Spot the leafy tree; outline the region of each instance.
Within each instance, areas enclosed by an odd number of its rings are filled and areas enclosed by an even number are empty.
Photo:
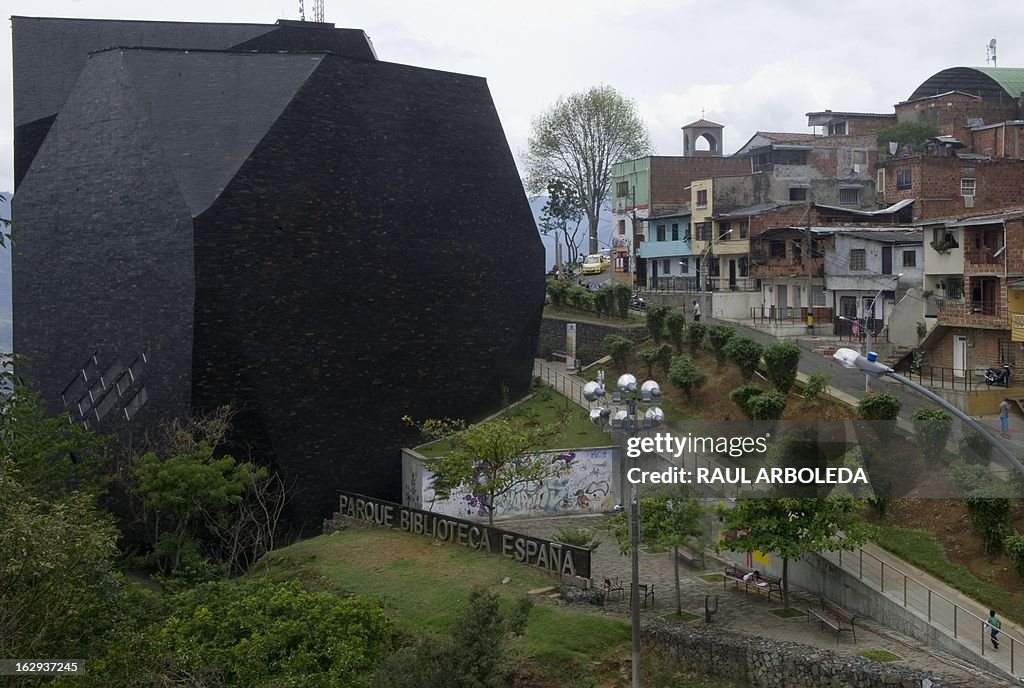
[[[594,294],[589,289],[576,285],[570,285],[567,289],[567,301],[569,305],[579,310],[588,311],[594,310]]]
[[[117,532],[110,517],[95,508],[94,497],[82,491],[48,499],[37,495],[20,481],[20,473],[11,457],[0,458],[0,657],[42,657],[73,656],[88,643],[109,602],[115,597],[120,581],[113,564],[117,551]]]
[[[769,391],[752,397],[747,400],[747,406],[751,420],[771,421],[781,419],[787,402],[786,396],[777,391]]]
[[[691,350],[695,355],[700,348],[703,341],[707,333],[707,325],[699,322],[692,322],[686,329],[687,338]]]
[[[599,213],[610,192],[611,166],[616,162],[642,157],[652,150],[651,142],[645,125],[639,116],[634,103],[609,86],[600,86],[559,100],[533,121],[524,160],[528,188],[536,194],[554,180],[562,182],[567,189],[571,189],[578,204],[583,209],[588,221],[591,253],[598,253],[597,233]]]
[[[973,430],[963,432],[958,440],[958,447],[960,455],[966,462],[988,467],[990,461],[992,446],[988,440],[978,432]]]
[[[547,184],[547,194],[548,200],[542,211],[538,228],[542,234],[560,237],[567,247],[567,263],[576,264],[580,258],[580,249],[584,236],[580,233],[584,212],[577,195],[573,188],[560,179],[552,179]]]
[[[629,285],[617,281],[612,287],[617,316],[623,318],[628,318],[630,307],[632,299],[632,290]]]
[[[762,345],[747,337],[733,336],[727,343],[724,350],[728,359],[738,366],[745,381],[751,380],[760,363],[763,350]]]
[[[901,147],[905,145],[918,146],[926,141],[939,135],[940,133],[936,125],[928,123],[906,121],[876,130],[877,143],[879,151],[888,151],[890,142],[897,142]]]
[[[456,447],[441,457],[429,460],[427,466],[434,476],[432,486],[437,496],[446,500],[455,488],[466,487],[476,497],[487,514],[489,524],[493,525],[494,512],[497,500],[512,489],[523,484],[542,481],[554,475],[557,467],[546,458],[535,453],[535,448],[556,431],[557,426],[534,426],[517,420],[500,418],[474,425],[452,439]]]
[[[726,325],[710,325],[707,335],[715,355],[718,368],[721,369],[726,360],[725,346],[732,337],[735,336],[735,329]]]
[[[797,378],[798,366],[801,353],[798,346],[790,342],[780,342],[767,346],[764,350],[763,356],[765,364],[766,375],[770,381],[782,395],[788,394]]]
[[[475,589],[470,594],[468,604],[452,624],[448,637],[425,636],[386,659],[375,674],[376,688],[493,688],[499,684],[501,669],[506,657],[510,638],[524,634],[533,602],[526,598],[521,599],[509,610],[502,609],[499,595],[482,589]]]
[[[620,364],[624,364],[633,346],[633,342],[628,338],[618,335],[608,335],[604,340],[605,350],[607,354],[611,356],[616,363]]]
[[[656,342],[660,342],[664,338],[666,326],[666,319],[671,312],[671,308],[662,304],[652,304],[647,307],[645,319],[646,319],[646,324],[651,336]]]
[[[679,547],[686,546],[690,538],[699,538],[704,532],[702,521],[705,511],[701,503],[683,486],[675,486],[652,492],[641,498],[639,503],[640,519],[640,538],[642,542],[673,549],[677,615],[682,613],[679,568]],[[610,532],[616,539],[623,554],[630,553],[628,509],[615,514],[610,523]]]
[[[668,344],[662,344],[658,349],[658,362],[664,373],[667,375],[670,369],[672,361],[675,356],[674,348]]]
[[[764,390],[752,383],[746,383],[735,389],[729,394],[730,398],[740,409],[743,414],[749,419],[753,420],[752,411],[749,406],[750,399],[763,394]]]
[[[329,592],[306,592],[299,581],[273,582],[263,580],[240,583],[231,581],[209,583],[171,597],[168,616],[142,629],[127,628],[105,657],[90,663],[88,673],[71,686],[116,685],[128,688],[151,688],[174,685],[205,686],[287,686],[297,688],[346,688],[363,684],[363,679],[385,657],[391,644],[393,626],[378,602],[363,598],[340,598]]]
[[[925,460],[930,466],[941,462],[952,429],[953,419],[951,415],[942,409],[931,407],[925,407],[914,413],[912,419],[915,434]]]
[[[813,402],[824,392],[828,385],[828,377],[820,373],[814,373],[809,376],[804,384],[803,395],[805,403],[809,404]]]
[[[614,316],[616,313],[617,305],[615,302],[612,287],[605,285],[600,287],[597,291],[593,293],[593,300],[595,312],[599,317],[603,315],[610,315]]]
[[[695,393],[706,383],[707,376],[699,370],[693,360],[687,356],[678,356],[672,360],[668,375],[669,381],[682,390],[692,402]]]
[[[665,330],[668,336],[669,340],[679,353],[682,353],[683,340],[687,330],[685,314],[681,311],[671,311],[665,318]]]
[[[784,607],[789,607],[788,562],[809,552],[850,550],[864,543],[874,531],[858,514],[863,503],[845,496],[831,496],[826,498],[782,498],[742,497],[737,500],[734,507],[723,511],[724,530],[735,535],[726,537],[720,544],[720,548],[738,552],[776,552],[783,560],[782,584]]]
[[[649,347],[638,352],[638,358],[647,365],[647,379],[653,377],[653,368],[654,364],[658,363],[660,359],[661,353],[660,347]]]
[[[880,441],[887,442],[892,436],[895,431],[897,418],[902,405],[898,398],[885,392],[879,393],[869,393],[862,396],[858,403],[858,413],[863,420],[870,421]]]
[[[976,533],[982,537],[984,550],[987,554],[994,555],[1002,552],[1006,538],[1010,534],[1009,523],[1011,507],[1008,488],[1005,483],[998,483],[994,480],[987,485],[971,492],[963,499],[963,504],[967,508],[972,528]]]
[[[1011,535],[1007,536],[1004,541],[1004,547],[1012,562],[1015,570],[1020,578],[1024,580],[1024,536],[1017,531]]]

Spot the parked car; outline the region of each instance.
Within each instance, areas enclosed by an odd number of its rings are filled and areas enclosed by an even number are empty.
[[[600,254],[591,254],[584,259],[581,270],[582,274],[597,274],[602,272],[610,266],[611,262],[609,258]]]

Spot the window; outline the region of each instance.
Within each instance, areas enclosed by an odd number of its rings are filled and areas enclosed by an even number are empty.
[[[839,199],[840,205],[858,205],[860,200],[860,188],[841,188],[839,191]]]
[[[622,198],[629,196],[629,185],[628,181],[622,181],[616,183],[616,197]]]
[[[853,154],[853,165],[867,165],[868,159],[868,152],[864,150],[854,150],[852,156]]]
[[[738,263],[738,271],[740,277],[747,277],[749,270],[749,262],[747,256],[740,256]]]
[[[741,221],[739,224],[739,239],[745,239],[749,238],[749,225],[748,221]]]
[[[708,203],[707,198],[707,190],[696,190],[696,208],[706,208]]]
[[[943,252],[953,248],[959,248],[956,230],[950,230],[943,227],[933,229],[933,239],[931,243],[932,248]]]
[[[625,220],[619,220],[618,225],[618,234],[621,235],[625,235]]]
[[[972,197],[976,195],[976,179],[963,178],[961,181],[961,195],[967,197]]]
[[[774,150],[772,157],[774,163],[782,165],[807,165],[808,150],[792,150],[784,149],[782,150]]]
[[[671,259],[664,259],[662,262],[662,271],[665,276],[671,275]]]
[[[679,226],[676,222],[671,225],[671,237],[672,241],[679,241]]]
[[[999,362],[1002,364],[1015,365],[1016,361],[1014,352],[1015,348],[1013,341],[1009,339],[1004,339],[1000,338],[998,342],[998,346]]]
[[[704,222],[696,224],[697,234],[697,241],[710,241],[712,238],[712,227],[710,222]]]
[[[846,121],[842,121],[840,122],[830,123],[828,126],[828,134],[837,136],[842,135],[846,135],[848,130]]]
[[[851,270],[867,270],[866,261],[866,249],[850,249],[849,256],[849,266]]]
[[[886,180],[886,170],[883,168],[877,170],[877,176],[876,187],[878,192],[884,194],[885,190]]]
[[[902,252],[903,262],[903,267],[916,267],[916,252],[912,250],[907,250]]]
[[[731,222],[720,222],[719,227],[718,236],[723,240],[727,240],[735,238],[730,234],[728,234],[731,228]]]
[[[689,274],[689,262],[688,257],[684,257],[680,260],[681,272],[683,274]]]
[[[911,188],[912,184],[912,168],[902,168],[896,170],[896,190],[906,190]]]
[[[657,225],[656,232],[656,239],[659,243],[665,241],[666,233],[666,225]]]
[[[720,276],[720,260],[716,257],[711,256],[708,260],[708,275],[712,277],[716,277]]]
[[[779,258],[784,258],[786,255],[786,243],[782,240],[771,240],[769,243],[769,253],[770,257]]]
[[[807,201],[807,189],[802,187],[789,187],[789,201]]]
[[[812,306],[818,307],[822,307],[826,306],[826,293],[822,290],[814,289],[810,290],[812,301]]]
[[[688,243],[692,240],[691,225],[687,224],[684,230],[684,235],[683,239]]]

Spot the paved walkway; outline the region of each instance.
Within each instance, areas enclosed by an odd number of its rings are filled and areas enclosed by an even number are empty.
[[[826,555],[845,569],[859,575],[865,584],[901,603],[906,602],[909,608],[942,632],[953,637],[974,652],[982,652],[985,658],[1008,673],[1020,676],[1024,676],[1024,645],[1010,638],[1024,639],[1024,630],[1011,622],[1003,620],[1004,643],[1001,652],[994,653],[985,649],[980,619],[987,618],[987,609],[963,594],[877,546],[869,545],[864,548],[869,564],[865,569],[860,556],[847,553],[841,563],[838,555]],[[581,394],[583,378],[567,375],[563,365],[550,364],[537,359],[535,370],[559,391],[585,407]],[[847,388],[832,386],[829,393],[842,401],[855,404],[859,397],[846,390],[857,382],[863,385],[863,375],[835,364]],[[602,551],[594,562],[594,580],[603,580],[598,562],[609,555]],[[803,365],[805,359],[826,358],[818,354],[801,357],[800,378],[807,378],[808,372]],[[669,576],[660,585],[655,581],[655,589],[674,590],[674,584]],[[782,626],[774,622],[764,625],[765,630],[771,627],[790,628],[790,620],[781,620]],[[1024,436],[1024,419],[1014,418],[1021,428],[1019,437]],[[623,558],[627,562],[624,574],[614,573],[629,580],[628,559]],[[618,551],[616,543],[609,543],[614,556]],[[852,373],[858,380],[848,380],[844,373]],[[762,625],[760,621],[753,626],[754,635]],[[909,426],[909,421],[901,417],[901,425]],[[930,652],[918,642],[919,651]],[[702,610],[703,600],[704,592],[699,595]],[[605,561],[610,570],[615,566]],[[807,367],[813,370],[817,366],[812,364]],[[916,643],[905,639],[899,642]],[[862,394],[862,386],[855,389]],[[741,612],[737,622],[744,618]]]
[[[689,623],[703,623],[705,595],[718,596],[718,610],[712,621],[715,627],[743,634],[799,643],[851,656],[868,649],[884,649],[901,656],[899,663],[930,671],[960,686],[1012,686],[1011,682],[980,674],[976,668],[943,653],[931,650],[920,643],[870,621],[858,624],[856,641],[848,634],[843,633],[838,643],[832,633],[822,633],[818,623],[809,623],[804,614],[791,618],[783,618],[771,612],[782,608],[781,602],[774,594],[770,603],[764,594],[745,593],[731,582],[726,585],[720,580],[706,581],[699,576],[720,574],[725,567],[720,561],[709,556],[706,561],[707,571],[697,571],[680,565],[680,584],[682,609],[700,618]],[[629,610],[630,557],[621,555],[617,543],[603,527],[608,519],[604,516],[573,516],[566,517],[502,520],[502,528],[550,539],[555,532],[564,527],[589,529],[601,543],[592,556],[592,575],[595,583],[611,577],[624,581],[625,595],[607,601],[606,609],[628,616]],[[671,553],[650,553],[641,548],[640,563],[640,582],[654,585],[654,602],[642,610],[643,619],[673,614],[676,608],[674,574]],[[803,611],[810,605],[818,605],[817,598],[796,590],[790,597],[791,608]]]

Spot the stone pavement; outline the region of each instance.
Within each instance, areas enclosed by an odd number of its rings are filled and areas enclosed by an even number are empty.
[[[711,623],[716,627],[743,634],[793,642],[851,655],[867,649],[884,649],[901,657],[898,663],[929,671],[961,686],[979,686],[985,676],[985,686],[1016,685],[1006,680],[983,674],[976,668],[946,654],[929,649],[920,643],[870,621],[858,622],[856,643],[848,633],[841,634],[838,644],[832,632],[821,632],[819,623],[809,623],[805,615],[784,619],[770,612],[783,606],[774,594],[770,603],[764,594],[745,593],[731,582],[706,582],[700,575],[721,574],[725,564],[708,555],[705,571],[696,571],[683,564],[679,567],[682,610],[699,616],[693,623],[703,623],[705,595],[718,595],[718,610]],[[630,556],[621,554],[617,543],[604,528],[608,517],[603,515],[501,520],[500,528],[550,539],[560,528],[583,528],[592,532],[602,542],[592,556],[592,575],[595,585],[607,578],[617,578],[624,582],[625,593],[622,597],[608,600],[605,609],[611,613],[629,614]],[[640,548],[640,582],[654,585],[654,602],[642,611],[642,619],[675,613],[675,586],[671,552],[652,553]],[[818,598],[800,591],[792,591],[790,597],[790,606],[803,612],[810,605],[818,605]]]

